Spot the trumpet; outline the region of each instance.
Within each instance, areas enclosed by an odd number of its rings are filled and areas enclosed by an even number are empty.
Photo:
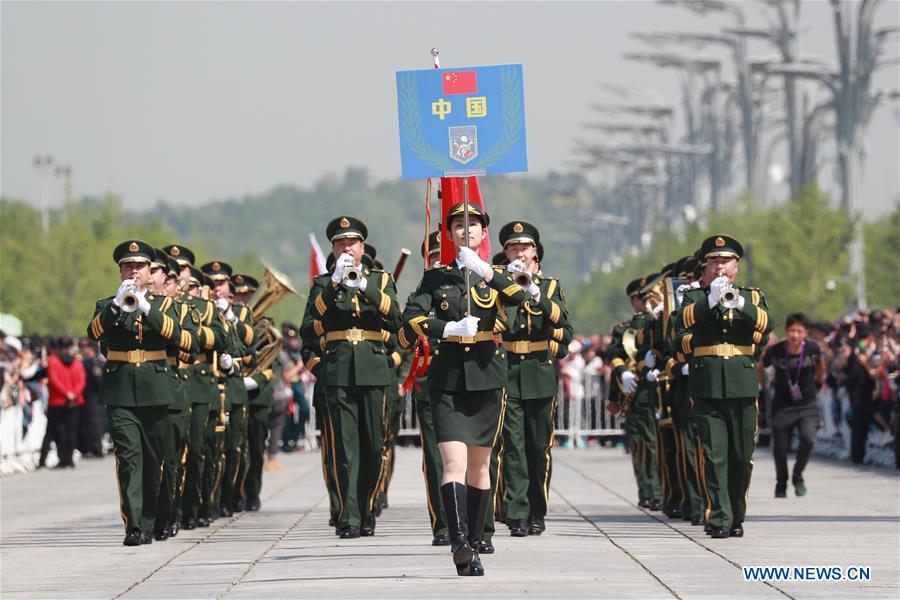
[[[135,312],[138,307],[138,300],[137,296],[138,292],[136,284],[131,284],[126,290],[123,295],[122,305],[121,308],[123,312],[130,313]]]
[[[359,286],[363,277],[362,267],[357,266],[354,266],[347,268],[343,271],[342,282],[346,286],[354,288]]]
[[[719,300],[721,306],[727,309],[734,309],[738,308],[739,291],[730,283],[722,288]],[[724,270],[720,268],[718,275],[720,277],[724,276]]]
[[[533,281],[531,272],[522,271],[516,272],[513,278],[515,283],[521,287],[526,288],[530,287]]]

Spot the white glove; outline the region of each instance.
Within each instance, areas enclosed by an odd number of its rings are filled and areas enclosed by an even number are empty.
[[[234,313],[231,305],[227,299],[223,298],[216,298],[215,304],[217,308],[223,315],[227,321],[232,323],[236,321],[237,318]]]
[[[361,292],[365,292],[367,288],[367,279],[364,275],[359,279],[358,284],[358,288]]]
[[[122,281],[115,295],[113,302],[117,307],[121,307],[124,300],[124,295],[126,291],[134,285],[134,279],[127,279]]]
[[[331,278],[333,283],[340,284],[343,278],[344,270],[353,266],[354,262],[353,258],[350,254],[346,253],[340,256],[336,261],[333,273]]]
[[[689,375],[689,365],[690,364],[686,363],[682,365],[681,370],[682,375],[687,376]]]
[[[629,371],[625,371],[622,375],[621,379],[623,391],[627,394],[631,394],[635,391],[637,387],[637,383],[635,375]]]
[[[651,369],[646,375],[646,380],[651,383],[656,382],[660,373],[661,372],[657,369]]]
[[[480,317],[468,316],[459,321],[451,321],[447,323],[444,329],[442,338],[446,338],[450,336],[459,336],[472,337],[477,333],[478,329],[477,329],[479,318]]]
[[[507,272],[515,274],[515,273],[522,272],[526,269],[523,261],[519,259],[516,259],[509,263],[506,268]]]
[[[721,297],[722,290],[729,282],[726,276],[720,276],[713,280],[710,285],[710,291],[708,297],[708,304],[711,309],[718,305]]]
[[[222,354],[219,358],[219,367],[227,373],[231,373],[233,366],[234,361],[230,354]]]
[[[651,369],[655,368],[657,363],[655,354],[651,349],[645,353],[644,360],[646,366]]]
[[[462,264],[472,272],[475,273],[487,281],[491,279],[493,274],[493,270],[489,264],[481,259],[476,252],[466,247],[459,248],[459,259]]]
[[[535,301],[539,301],[541,294],[539,286],[533,282],[526,290],[532,297]]]
[[[738,311],[739,310],[743,310],[743,309],[745,305],[745,299],[742,295],[738,295],[737,304]]]
[[[151,308],[150,302],[146,298],[146,290],[136,293],[137,301],[137,305],[139,310],[146,316],[149,312]]]
[[[248,392],[258,389],[258,384],[256,380],[250,377],[244,377],[243,380],[245,387]]]

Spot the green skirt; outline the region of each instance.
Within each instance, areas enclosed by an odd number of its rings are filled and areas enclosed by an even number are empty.
[[[504,413],[505,394],[503,389],[451,392],[431,389],[429,395],[432,408],[434,427],[438,443],[456,441],[475,446],[488,447],[494,446],[502,429],[502,417]]]

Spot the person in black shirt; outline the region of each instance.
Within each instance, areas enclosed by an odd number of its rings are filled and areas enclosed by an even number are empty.
[[[773,366],[775,371],[771,423],[773,434],[773,453],[776,469],[775,498],[786,498],[788,470],[787,457],[792,431],[796,428],[799,435],[799,445],[792,476],[796,494],[801,497],[806,494],[803,472],[811,454],[820,420],[817,392],[824,382],[825,372],[824,358],[817,343],[808,337],[808,321],[802,313],[793,313],[786,318],[786,339],[770,347],[763,356],[763,367]]]

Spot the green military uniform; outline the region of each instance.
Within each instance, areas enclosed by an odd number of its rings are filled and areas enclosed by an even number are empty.
[[[173,340],[167,349],[167,358],[173,380],[173,400],[169,407],[169,420],[163,455],[163,471],[158,500],[154,536],[156,540],[163,541],[171,535],[176,535],[181,518],[181,503],[186,441],[190,420],[190,401],[187,395],[188,366],[192,363],[198,347],[196,320],[190,318],[190,306],[177,297],[172,300],[181,331],[178,341]],[[156,257],[150,268],[164,268],[156,265],[165,265],[168,278],[177,278],[178,264],[162,250],[154,249]]]
[[[247,392],[243,379],[243,368],[251,365],[254,358],[253,344],[254,340],[253,317],[249,306],[230,306],[232,317],[230,322],[227,317],[224,322],[228,344],[226,353],[232,357],[233,363],[230,373],[221,373],[219,384],[224,383],[228,416],[224,444],[224,469],[219,484],[213,492],[214,499],[213,504],[224,516],[229,516],[235,511],[242,511],[244,506],[243,494],[241,488],[247,469]],[[202,266],[201,271],[215,282],[225,280],[231,285],[232,267],[223,261],[213,261]]]
[[[100,343],[107,360],[103,370],[101,398],[107,409],[110,431],[115,450],[121,514],[126,528],[125,545],[134,545],[152,542],[151,533],[154,524],[169,406],[173,395],[172,377],[166,359],[166,348],[174,340],[180,340],[181,330],[173,311],[172,299],[146,293],[144,297],[149,306],[145,312],[139,308],[127,313],[114,297],[99,300],[87,330],[88,337]],[[125,262],[151,263],[153,247],[141,240],[130,240],[119,245],[112,255],[119,265]]]
[[[399,313],[393,281],[388,273],[362,266],[361,277],[366,282],[355,288],[344,282],[334,285],[329,274],[316,278],[308,299],[301,332],[305,344],[311,344],[319,338],[324,341],[322,365],[327,404],[333,430],[338,492],[340,506],[337,524],[342,539],[374,534],[375,518],[372,512],[382,466],[381,455],[386,417],[388,411],[387,390],[391,378],[385,342],[399,324]],[[327,233],[331,242],[346,237],[366,238],[367,231],[364,222],[344,215],[328,224]]]
[[[383,466],[382,475],[378,485],[375,503],[376,515],[380,515],[381,509],[388,507],[388,491],[393,473],[395,458],[395,447],[400,428],[401,416],[406,404],[406,395],[400,393],[399,387],[408,369],[411,356],[407,353],[400,353],[395,333],[391,335],[385,344],[392,381],[387,387],[388,401],[388,408],[384,430],[384,438],[382,448],[382,462]]]
[[[507,321],[498,322],[508,359],[507,399],[503,433],[502,472],[504,513],[513,535],[540,535],[544,529],[552,467],[551,450],[554,438],[554,425],[558,384],[553,358],[564,356],[573,335],[562,290],[557,279],[538,272],[533,275],[533,283],[539,287],[540,297],[549,299],[551,308],[547,315],[531,297],[518,305],[509,307]],[[500,229],[500,242],[504,247],[512,243],[535,243],[540,240],[536,226],[523,221],[515,221]]]
[[[638,487],[639,505],[656,510],[661,510],[662,506],[661,498],[662,494],[656,451],[656,412],[658,401],[652,385],[639,375],[643,367],[641,358],[646,350],[645,336],[648,342],[650,337],[644,332],[653,319],[649,312],[644,311],[634,314],[622,332],[623,337],[613,339],[613,343],[609,349],[614,378],[617,386],[621,386],[624,374],[629,370],[628,361],[637,361],[635,366],[639,379],[625,423],[626,434],[629,440],[633,467]],[[628,356],[624,343],[624,330],[629,329],[635,333],[636,356]],[[629,297],[639,295],[640,290],[651,277],[633,281],[628,284],[626,291]]]
[[[408,299],[403,317],[403,325],[398,335],[401,346],[409,349],[419,336],[441,339],[429,368],[429,396],[437,442],[462,442],[468,445],[493,448],[498,442],[502,429],[507,373],[506,351],[495,342],[494,331],[496,323],[506,318],[503,306],[518,305],[531,296],[510,279],[503,268],[494,268],[489,282],[476,276],[468,293],[471,299],[471,314],[468,313],[466,298],[466,273],[457,261],[451,264],[427,270],[417,288]],[[469,544],[478,545],[482,540],[492,493],[491,489],[484,490],[451,481],[440,488],[455,560],[457,549]],[[477,330],[474,336],[443,335],[449,322],[459,322],[466,316],[478,317]],[[470,204],[469,215],[487,227],[490,218],[478,207]],[[549,298],[542,297],[537,304],[543,313],[549,315],[555,306]],[[463,204],[457,204],[448,211],[448,224],[463,214]],[[476,568],[482,572],[480,561],[457,565],[459,575]]]
[[[757,417],[758,384],[756,362],[761,346],[771,330],[766,304],[761,291],[753,288],[736,288],[739,296],[738,307],[726,308],[718,301],[710,308],[709,296],[713,290],[706,287],[686,292],[680,318],[676,324],[676,341],[685,355],[690,357],[690,373],[688,390],[691,397],[700,441],[702,445],[707,503],[706,517],[713,537],[741,536],[751,475]],[[716,235],[707,239],[701,248],[701,254],[707,261],[716,256],[740,258],[744,250],[737,240],[725,235]]]

